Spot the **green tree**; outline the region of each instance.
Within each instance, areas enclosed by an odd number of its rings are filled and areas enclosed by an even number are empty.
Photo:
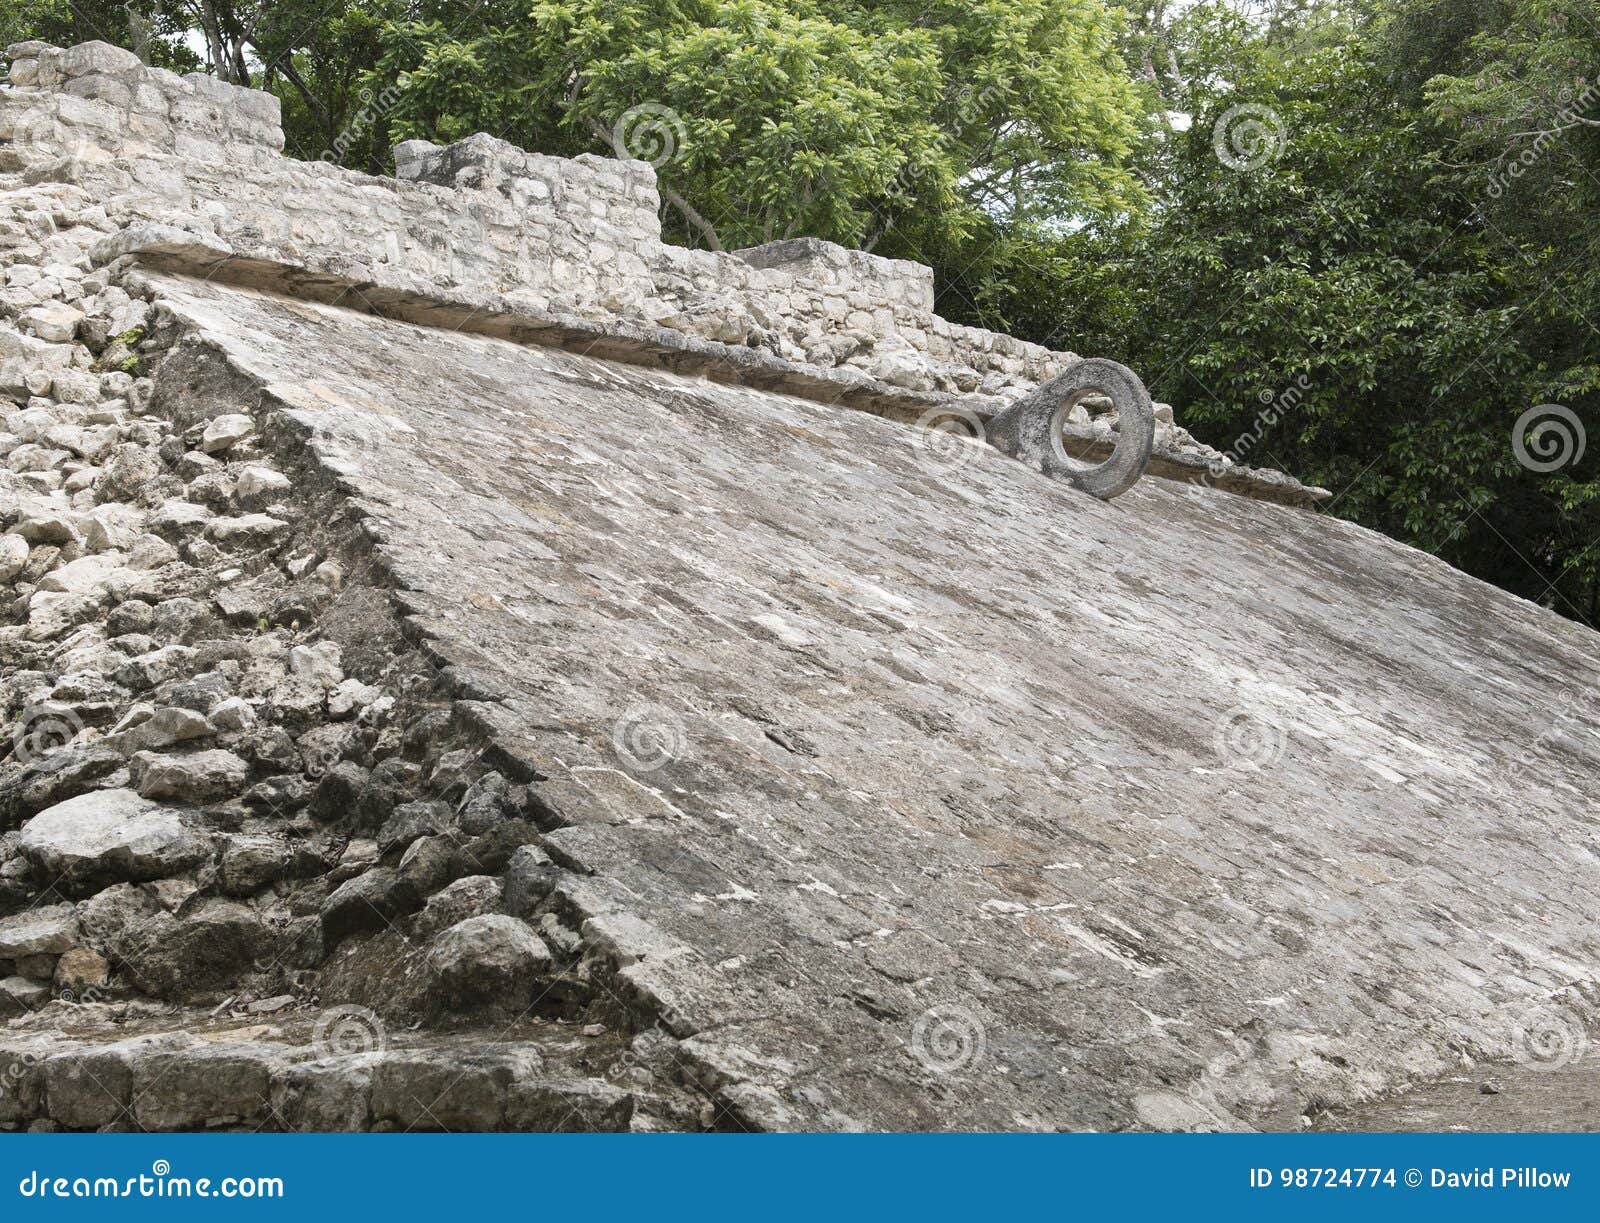
[[[1540,96],[1535,88],[1493,86],[1496,70],[1526,82],[1536,61],[1557,70],[1544,84],[1552,98],[1578,50],[1552,52],[1531,27],[1426,21],[1431,3],[1399,10],[1320,7],[1305,20],[1250,21],[1224,5],[1199,6],[1142,35],[1135,49],[1158,64],[1154,106],[1183,117],[1140,163],[1157,203],[1119,227],[1089,226],[1045,242],[1046,301],[1061,302],[1060,316],[1140,370],[1198,434],[1246,461],[1281,467],[1336,491],[1332,510],[1439,553],[1470,572],[1572,614],[1593,618],[1600,592],[1594,455],[1552,472],[1532,470],[1513,451],[1513,430],[1528,409],[1552,402],[1595,424],[1593,260],[1584,260],[1594,210],[1576,167],[1548,158],[1539,193],[1498,200],[1486,184],[1500,157],[1482,108],[1503,115],[1503,137],[1527,130]],[[1002,268],[978,295],[979,308],[1042,339],[1079,348],[1071,328],[1039,334],[1037,279]],[[1492,84],[1464,87],[1436,70],[1467,58],[1483,59]],[[1113,285],[1081,271],[1101,262],[1127,277]],[[1588,140],[1586,123],[1566,133]]]
[[[1122,206],[1137,193],[1122,163],[1136,133],[1134,94],[1116,55],[1114,21],[1099,0],[993,0],[977,4],[820,3],[807,0],[536,0],[526,9],[494,9],[470,30],[453,29],[442,19],[393,24],[372,83],[404,82],[391,116],[392,136],[452,139],[483,129],[529,147],[562,152],[621,149],[657,162],[663,189],[681,231],[695,241],[716,248],[808,233],[869,246],[905,217],[929,232],[961,232],[995,209],[1017,215]]]

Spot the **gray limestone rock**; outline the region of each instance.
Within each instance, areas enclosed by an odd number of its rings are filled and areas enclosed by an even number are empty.
[[[38,813],[24,825],[17,839],[18,850],[39,868],[74,885],[155,879],[182,873],[211,854],[210,838],[188,826],[179,812],[161,806],[127,789],[111,789],[69,799]]]
[[[502,914],[485,914],[463,920],[439,933],[428,946],[428,961],[435,982],[444,997],[456,1005],[491,1004],[517,1012],[531,1004],[542,989],[542,978],[552,969],[552,957],[542,940],[522,920]]]
[[[148,751],[137,752],[130,760],[130,776],[137,792],[146,798],[175,800],[187,803],[203,803],[241,793],[249,776],[249,764],[234,753],[223,748],[171,754],[160,754]]]
[[[75,907],[69,904],[56,904],[29,910],[0,920],[0,959],[11,959],[40,954],[58,954],[69,951],[79,943],[79,927]]]

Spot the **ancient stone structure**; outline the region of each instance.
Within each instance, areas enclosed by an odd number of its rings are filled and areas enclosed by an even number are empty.
[[[652,171],[641,163],[540,157],[489,139],[400,147],[396,181],[285,159],[271,97],[151,70],[116,48],[23,45],[0,106],[0,972],[0,1127],[103,1128],[1292,1127],[1460,1064],[1581,1038],[1596,1009],[1596,636],[1413,551],[1304,507],[1320,495],[1286,476],[1227,465],[1154,406],[1152,476],[1110,505],[925,423],[946,417],[1006,435],[1009,409],[1080,360],[937,318],[926,269],[807,241],[719,255],[662,244]],[[1122,425],[1085,402],[1070,424],[1085,453],[1108,449]]]

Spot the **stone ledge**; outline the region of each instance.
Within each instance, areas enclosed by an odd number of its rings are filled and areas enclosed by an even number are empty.
[[[802,365],[761,350],[706,340],[675,330],[620,319],[605,323],[544,310],[489,290],[444,290],[390,269],[387,284],[372,279],[379,270],[355,260],[305,255],[300,263],[285,262],[281,251],[241,249],[216,237],[158,225],[138,225],[109,236],[94,247],[92,257],[99,266],[121,259],[156,269],[254,288],[433,327],[484,335],[781,393],[909,423],[946,414],[986,422],[1005,408],[1005,403],[981,397],[908,390],[847,368]],[[1206,484],[1241,496],[1307,508],[1331,496],[1328,490],[1308,487],[1280,472],[1242,467],[1214,468],[1204,457],[1169,448],[1156,451],[1148,473],[1177,482]],[[1110,453],[1111,444],[1085,435],[1086,458],[1096,462]]]
[[[212,1129],[331,1132],[406,1130],[577,1132],[627,1131],[634,1121],[638,1094],[590,1075],[579,1067],[571,1038],[510,1039],[498,1032],[389,1036],[378,1026],[363,1027],[358,1047],[347,1052],[304,1017],[281,1024],[231,1025],[197,1014],[167,1018],[161,1026],[111,1038],[51,1029],[0,1033],[0,1073],[8,1087],[0,1097],[0,1128],[170,1132]]]

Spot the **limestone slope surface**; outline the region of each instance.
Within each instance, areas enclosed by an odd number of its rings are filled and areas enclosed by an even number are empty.
[[[1580,1032],[1597,1008],[1599,641],[1594,634],[1382,537],[1328,516],[1150,478],[1110,505],[1090,500],[978,444],[935,450],[910,426],[809,401],[160,274],[157,296],[208,353],[259,390],[258,410],[292,420],[362,508],[416,630],[532,777],[573,909],[693,1060],[700,1079],[752,1125],[895,1128],[1298,1127],[1305,1113],[1374,1096],[1479,1057],[1510,1057],[1549,1030]]]

